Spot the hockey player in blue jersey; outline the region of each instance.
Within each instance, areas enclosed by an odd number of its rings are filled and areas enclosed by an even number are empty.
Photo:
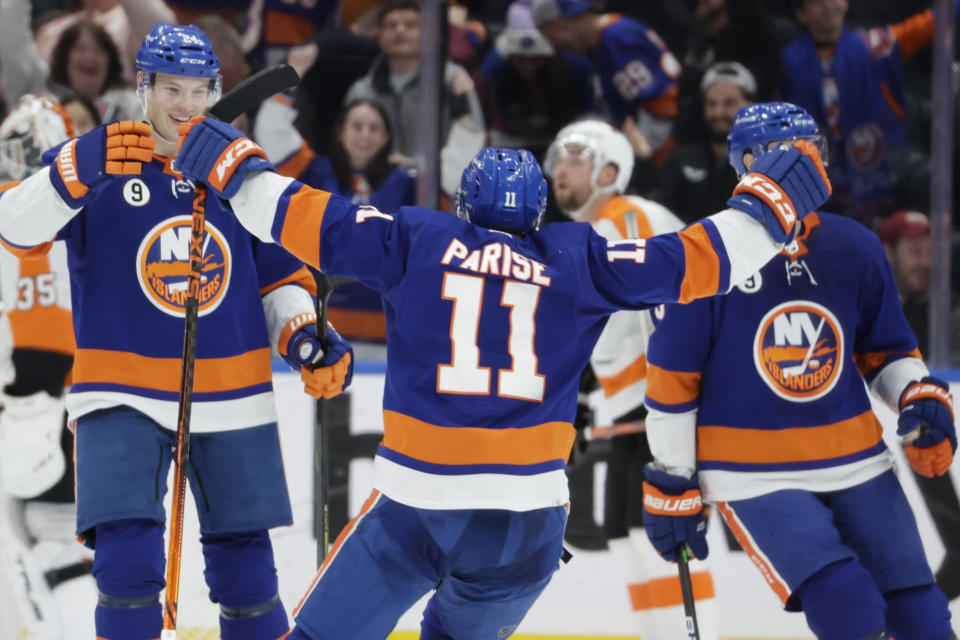
[[[164,585],[164,494],[176,436],[193,186],[170,166],[180,124],[203,112],[220,94],[219,62],[206,36],[197,27],[156,24],[147,36],[137,56],[138,83],[147,121],[110,123],[46,153],[49,166],[0,192],[0,242],[19,254],[45,250],[54,239],[66,242],[77,349],[67,409],[76,426],[77,532],[96,548],[93,572],[99,591],[95,631],[102,640],[153,640],[161,634],[161,609],[158,596]],[[351,358],[347,345],[337,338],[325,355],[317,342],[310,276],[303,264],[274,244],[261,243],[242,228],[223,202],[211,196],[207,201],[188,475],[198,509],[207,583],[212,600],[220,605],[220,630],[223,640],[275,640],[288,632],[287,615],[278,597],[276,572],[268,529],[293,522],[279,447],[272,383],[271,349],[300,369],[310,395],[334,396],[349,382]]]
[[[927,476],[947,473],[957,446],[951,395],[946,383],[929,375],[901,309],[893,274],[879,239],[856,220],[818,211],[804,217],[800,233],[781,253],[726,296],[667,307],[648,349],[647,432],[655,462],[646,467],[644,523],[652,543],[669,560],[683,543],[700,559],[707,555],[701,500],[713,502],[787,611],[802,610],[811,629],[822,640],[946,640],[953,637],[946,598],[935,585],[911,510],[898,481],[866,388],[897,412],[907,459],[917,472]],[[798,139],[821,140],[816,123],[806,111],[789,103],[763,103],[740,109],[728,136],[730,161],[741,177],[785,143]]]
[[[830,188],[815,150],[809,146],[770,153],[735,206],[673,234],[608,242],[585,223],[554,224],[538,230],[548,190],[537,163],[528,151],[485,149],[463,172],[458,198],[459,217],[411,206],[385,213],[270,172],[252,155],[228,167],[217,159],[254,143],[225,123],[199,118],[182,127],[177,166],[188,176],[212,184],[211,193],[228,200],[238,220],[260,239],[279,243],[326,274],[349,275],[382,293],[387,321],[387,366],[383,405],[384,435],[374,463],[374,493],[341,533],[299,608],[289,640],[386,638],[403,612],[434,588],[421,625],[421,638],[467,640],[509,637],[558,568],[569,496],[564,469],[573,441],[579,377],[610,314],[621,308],[643,309],[664,301],[688,300],[724,292],[776,254],[795,231],[798,212],[823,203]]]

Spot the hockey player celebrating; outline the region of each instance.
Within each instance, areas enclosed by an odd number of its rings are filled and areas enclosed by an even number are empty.
[[[699,497],[714,503],[787,611],[802,610],[812,631],[822,640],[860,639],[941,640],[953,638],[946,598],[935,585],[911,510],[896,477],[865,387],[899,413],[898,432],[904,439],[906,456],[918,474],[937,475],[947,472],[957,445],[951,397],[946,383],[929,375],[902,312],[893,275],[878,237],[850,218],[815,211],[803,218],[801,231],[782,253],[726,296],[670,307],[650,340],[646,429],[655,461],[646,467],[644,522],[652,543],[666,558],[673,558],[678,545],[686,543],[699,559],[707,555]],[[763,103],[740,109],[728,137],[730,161],[742,177],[782,146],[800,140],[821,141],[816,123],[806,111],[789,103]],[[688,507],[669,512],[680,496]]]
[[[95,616],[97,636],[106,640],[147,640],[159,637],[162,624],[158,595],[164,585],[164,512],[162,502],[175,442],[193,187],[170,167],[179,125],[204,111],[220,94],[219,62],[205,34],[195,27],[155,24],[137,55],[138,87],[145,109],[147,123],[119,122],[100,127],[47,153],[51,165],[0,194],[0,240],[13,251],[43,251],[53,239],[65,241],[69,257],[77,351],[67,409],[76,426],[77,530],[96,550],[93,571],[100,594]],[[246,232],[220,200],[208,198],[204,239],[189,477],[197,503],[210,598],[220,605],[223,640],[277,639],[288,631],[287,617],[280,600],[268,528],[291,523],[291,510],[283,472],[272,390],[270,352],[273,347],[291,364],[301,368],[310,395],[332,397],[350,382],[351,354],[333,331],[333,346],[324,354],[317,340],[310,277],[304,266],[276,245],[261,243]]]
[[[675,234],[610,243],[584,224],[555,224],[538,231],[548,189],[536,162],[528,151],[485,149],[463,172],[458,198],[459,218],[411,206],[388,214],[264,170],[260,149],[230,125],[199,117],[181,129],[182,142],[176,162],[185,175],[210,183],[212,192],[229,201],[238,220],[260,239],[279,243],[325,273],[351,276],[383,293],[387,318],[387,369],[383,403],[385,432],[375,460],[374,491],[358,515],[341,533],[299,609],[290,640],[386,638],[401,614],[434,587],[422,624],[421,638],[467,640],[510,636],[559,566],[568,495],[564,466],[571,450],[579,377],[611,312],[723,293],[776,254],[794,233],[797,212],[823,202],[829,189],[815,150],[808,146],[769,154],[752,178],[764,191],[746,185],[737,209],[729,209]],[[251,153],[226,168],[217,159],[240,147]]]
[[[610,241],[648,237],[681,229],[685,225],[662,205],[639,197],[624,195],[635,163],[632,149],[625,135],[601,120],[585,120],[563,127],[549,149],[545,165],[558,205],[572,219],[589,222],[598,233]],[[623,569],[639,635],[644,638],[670,637],[682,625],[683,613],[680,584],[676,569],[660,557],[643,530],[641,486],[643,466],[652,459],[644,432],[612,436],[604,492],[604,529],[609,547]],[[616,425],[642,424],[646,411],[643,405],[646,387],[646,346],[654,324],[650,311],[619,311],[610,316],[589,360],[604,394],[596,413]],[[703,639],[716,638],[716,607],[711,576],[699,560],[691,566],[701,634]]]

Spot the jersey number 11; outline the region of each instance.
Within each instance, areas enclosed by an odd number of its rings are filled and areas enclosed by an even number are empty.
[[[447,272],[444,276],[442,298],[453,301],[450,335],[452,344],[452,363],[438,365],[437,390],[442,393],[473,395],[491,395],[491,368],[479,366],[480,352],[477,343],[485,279],[481,277]],[[512,368],[498,370],[497,396],[539,402],[544,398],[545,376],[537,372],[538,359],[534,349],[535,317],[541,286],[508,280],[504,281],[500,305],[510,308],[509,318],[510,332],[507,342],[507,348],[512,360]]]

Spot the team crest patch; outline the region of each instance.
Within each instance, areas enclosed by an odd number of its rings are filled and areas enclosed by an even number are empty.
[[[808,301],[791,301],[779,305],[768,312],[761,321],[754,340],[754,362],[760,377],[779,397],[796,402],[809,402],[822,397],[831,391],[839,379],[843,366],[843,335],[839,322],[830,311],[821,305]]]
[[[165,313],[179,317],[184,317],[190,264],[189,253],[192,224],[192,216],[186,215],[167,219],[153,227],[146,235],[139,247],[136,266],[138,278],[142,291],[151,303]],[[229,286],[232,262],[230,249],[222,233],[207,220],[202,248],[202,260],[199,299],[199,315],[202,316],[215,310],[223,300]]]

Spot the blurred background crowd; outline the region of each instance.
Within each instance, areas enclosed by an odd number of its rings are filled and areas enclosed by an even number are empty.
[[[154,21],[194,23],[208,33],[221,60],[225,92],[264,65],[288,60],[304,78],[296,92],[269,101],[237,123],[260,143],[281,172],[387,210],[416,203],[448,209],[464,164],[484,145],[529,148],[541,161],[560,127],[587,116],[604,118],[629,137],[636,160],[627,191],[660,202],[686,223],[722,208],[737,179],[727,159],[726,133],[738,109],[754,101],[781,100],[797,103],[815,116],[828,141],[833,197],[823,209],[853,217],[879,233],[889,252],[909,319],[926,354],[930,273],[931,79],[934,19],[929,0],[451,0],[438,3],[445,18],[437,28],[424,29],[422,7],[413,0],[0,0],[0,117],[13,110],[23,95],[49,93],[68,106],[78,132],[101,121],[142,117],[132,67],[136,49]],[[383,331],[378,299],[355,290],[340,319],[354,338],[380,339]],[[431,194],[417,187],[424,177],[423,127],[426,104],[437,122],[436,187]],[[439,83],[423,83],[420,71],[424,60],[435,59]],[[17,164],[5,154],[4,178],[16,178]],[[562,208],[551,202],[547,220],[563,219]],[[422,37],[429,33],[432,58],[421,54]],[[952,314],[950,328],[960,330],[960,315]]]

